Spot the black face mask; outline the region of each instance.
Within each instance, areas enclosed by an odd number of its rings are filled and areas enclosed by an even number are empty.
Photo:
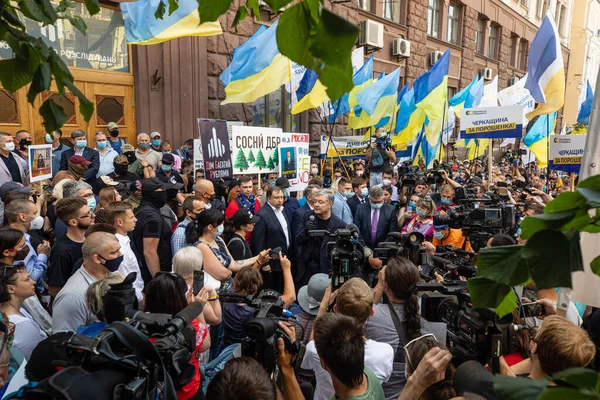
[[[111,137],[115,138],[118,137],[119,133],[119,129],[115,130],[109,132]]]
[[[107,269],[111,272],[113,272],[117,271],[121,264],[124,258],[124,256],[122,255],[114,259],[110,260],[105,259],[105,258],[100,255],[98,255],[99,257],[105,261],[104,266]]]
[[[152,204],[158,208],[160,208],[164,206],[167,202],[167,195],[166,191],[163,191],[159,192],[147,192],[142,194],[142,199],[147,201]]]
[[[207,192],[206,195],[209,198],[209,202],[212,203],[216,197],[216,194],[209,195]]]
[[[118,164],[115,163],[114,166],[115,173],[120,176],[121,176],[125,175],[128,171],[128,165]]]
[[[25,150],[27,146],[28,146],[32,145],[32,141],[27,139],[21,139],[19,143],[19,146],[20,150]]]
[[[128,153],[124,153],[128,160],[129,164],[132,164],[137,159],[135,155],[135,152],[126,152]]]
[[[30,251],[29,245],[28,247],[27,245],[15,253],[14,260],[17,261],[21,261],[25,259],[28,255]]]

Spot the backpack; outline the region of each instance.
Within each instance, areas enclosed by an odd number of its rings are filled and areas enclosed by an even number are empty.
[[[374,168],[382,168],[384,165],[384,160],[381,154],[381,151],[377,148],[373,150],[371,160],[371,167]]]

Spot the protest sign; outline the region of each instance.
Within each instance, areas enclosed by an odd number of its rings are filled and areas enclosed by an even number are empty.
[[[363,136],[332,137],[332,143],[328,145],[329,137],[324,135],[321,138],[321,158],[337,158],[338,156],[344,158],[364,158],[366,154],[366,151],[369,140],[363,140]]]
[[[40,181],[46,179],[52,179],[52,144],[44,144],[42,145],[29,145],[29,159],[28,161],[30,174],[30,182]]]
[[[259,173],[261,174],[279,171],[279,153],[278,149],[282,136],[282,130],[278,128],[250,127],[245,126],[233,126],[231,146],[232,150],[233,174],[252,174]]]
[[[226,121],[218,120],[198,119],[198,123],[203,156],[203,163],[206,179],[217,179],[221,178],[225,179],[233,177],[230,147],[227,130],[227,125]]]
[[[202,151],[201,140],[199,139],[193,139],[193,146],[194,168],[194,176],[196,176],[196,171],[199,170],[204,170],[203,165],[203,155]]]
[[[290,185],[289,192],[304,190],[310,178],[309,134],[283,133],[279,149],[279,156],[280,162],[279,175],[286,177],[289,181]]]
[[[553,135],[555,134],[549,136],[549,150],[548,165],[549,169],[570,172],[579,173],[581,166],[585,145],[587,135]]]
[[[508,106],[504,107],[491,107],[463,108],[461,111],[461,124],[460,139],[487,138],[521,138],[523,131],[523,114],[521,106]]]

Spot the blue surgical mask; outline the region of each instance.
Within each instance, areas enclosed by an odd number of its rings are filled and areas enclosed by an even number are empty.
[[[417,215],[421,216],[422,217],[427,215],[426,211],[417,208],[416,211]]]
[[[96,204],[96,199],[93,197],[87,200],[87,204],[91,210],[92,211],[94,211],[96,207],[97,203]]]
[[[161,167],[161,168],[164,172],[168,172],[172,170],[172,166],[171,165],[163,164]]]
[[[276,182],[274,181],[269,181],[269,183],[268,181],[269,185],[274,187],[276,184]]]
[[[106,148],[108,144],[107,142],[98,142],[97,145],[98,149],[102,150]]]
[[[410,201],[408,205],[414,209],[416,208],[416,202],[412,201]]]
[[[382,132],[380,136],[382,138],[388,137],[387,136],[387,132]]]
[[[47,144],[49,144],[53,143],[54,139],[53,139],[52,135],[48,134],[45,135],[45,140]]]
[[[161,140],[159,139],[153,139],[152,141],[152,145],[155,147],[159,147],[161,143]]]
[[[371,208],[375,210],[377,209],[381,209],[383,205],[383,203],[380,203],[376,204],[370,203]]]
[[[190,153],[191,151],[192,150],[188,147],[185,147],[184,150],[185,153]]]
[[[441,198],[441,203],[445,205],[449,205],[451,202],[451,201],[447,199]]]
[[[138,147],[143,150],[148,149],[150,145],[148,144],[150,143],[142,142],[138,144]]]
[[[76,140],[76,147],[80,148],[81,149],[85,148],[87,145],[87,140],[83,139],[85,140]]]
[[[289,198],[289,190],[285,189],[283,190],[283,194],[285,198]]]
[[[362,190],[361,188],[361,197],[365,198],[366,197],[368,196],[368,190],[367,188],[363,188]]]
[[[354,193],[351,191],[345,191],[343,194],[345,198],[349,199],[350,198],[354,196]]]
[[[443,239],[444,233],[443,231],[434,231],[433,235],[435,235],[433,236],[439,240]]]
[[[217,236],[221,236],[223,234],[224,230],[224,225],[222,224],[220,225],[219,225],[217,229],[219,230],[214,234]]]

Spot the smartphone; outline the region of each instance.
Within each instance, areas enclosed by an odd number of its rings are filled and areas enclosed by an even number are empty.
[[[199,271],[195,270],[193,276],[193,293],[195,297],[197,295],[204,285],[204,271],[202,270]]]
[[[283,250],[279,247],[278,247],[269,251],[269,256],[273,259],[279,259],[279,253]]]
[[[519,314],[520,318],[536,317],[544,315],[544,308],[542,304],[536,303],[522,303],[519,309]]]

